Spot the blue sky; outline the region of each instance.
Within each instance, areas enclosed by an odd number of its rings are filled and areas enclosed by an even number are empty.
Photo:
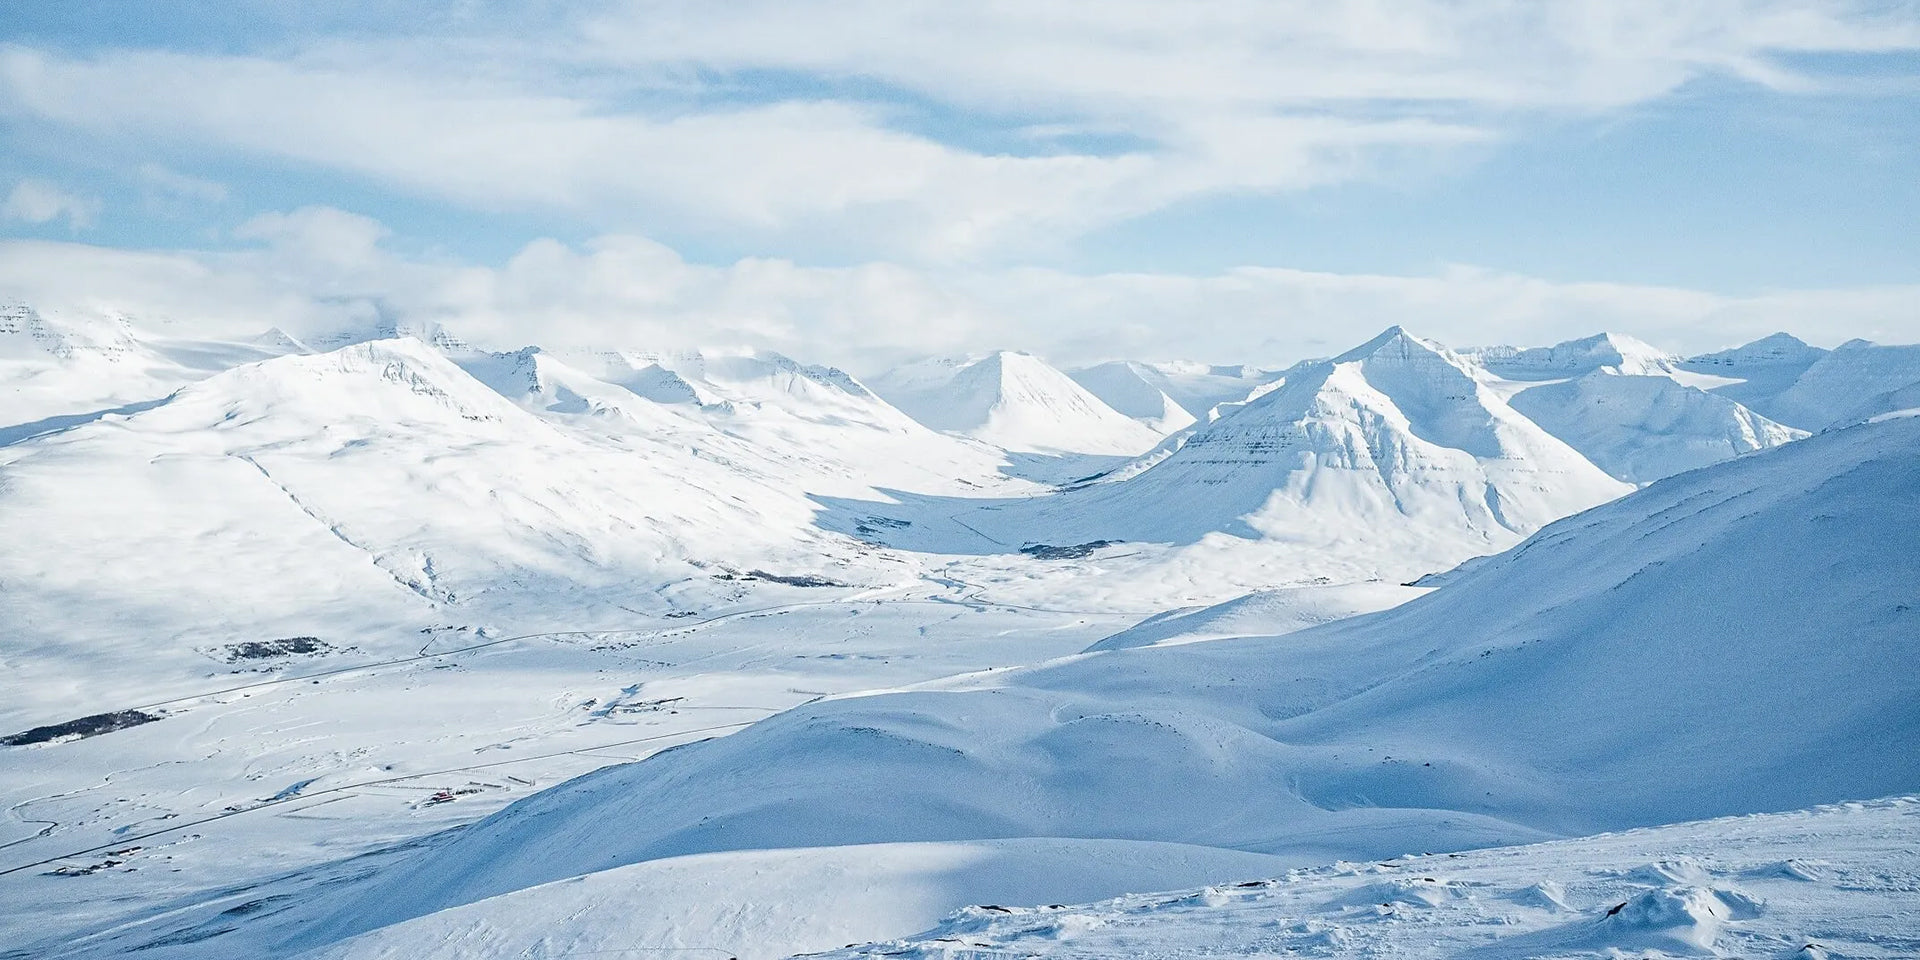
[[[271,271],[280,296],[372,297],[488,329],[507,306],[470,294],[478,274],[500,290],[556,242],[570,270],[641,249],[659,277],[556,309],[519,292],[513,308],[606,335],[651,318],[678,336],[769,337],[791,347],[862,334],[851,316],[891,317],[897,348],[976,348],[1008,336],[1086,346],[1122,294],[1126,283],[1195,291],[1165,306],[1170,320],[1234,309],[1259,315],[1211,333],[1207,351],[1308,349],[1335,315],[1359,329],[1449,294],[1432,283],[1497,274],[1523,295],[1492,313],[1533,316],[1540,340],[1610,317],[1678,347],[1718,345],[1827,295],[1830,308],[1800,327],[1814,341],[1920,331],[1908,289],[1920,280],[1920,7],[1911,2],[1568,0],[1527,6],[1484,0],[1054,4],[818,2],[344,3],[311,12],[286,4],[89,2],[16,6],[0,29],[0,282],[44,298],[113,287],[87,274],[129,252],[190,259],[209,269]],[[1276,294],[1275,304],[1322,303],[1331,291],[1402,277],[1408,293],[1298,314],[1296,335],[1274,339],[1273,314],[1215,289],[1251,267],[1321,292]],[[1476,330],[1462,318],[1493,294],[1462,288],[1433,317],[1455,339],[1527,334],[1520,319]],[[1045,316],[980,292],[1032,285],[1047,276]],[[1166,353],[1176,341],[1129,313],[1133,342]],[[52,242],[68,279],[36,288],[46,270]],[[1608,287],[1613,313],[1584,310],[1595,284]]]

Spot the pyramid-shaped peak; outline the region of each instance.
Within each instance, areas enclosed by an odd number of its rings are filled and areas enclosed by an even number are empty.
[[[1586,337],[1565,341],[1546,349],[1571,358],[1585,355],[1601,361],[1609,360],[1629,362],[1637,360],[1665,360],[1671,358],[1668,353],[1644,341],[1626,334],[1608,331]]]
[[[266,350],[279,353],[311,353],[311,349],[299,339],[274,326],[252,338],[249,342],[254,345]]]
[[[1755,340],[1745,345],[1741,349],[1786,347],[1793,348],[1806,348],[1810,345],[1792,334],[1782,331]]]
[[[997,372],[1003,375],[1051,367],[1047,363],[1034,355],[1023,351],[1009,350],[997,350],[969,363],[965,364],[965,369],[976,369],[985,372]]]
[[[1436,342],[1408,333],[1400,324],[1389,327],[1368,341],[1334,358],[1333,363],[1343,363],[1384,356],[1403,357],[1414,355],[1441,356],[1448,351]]]

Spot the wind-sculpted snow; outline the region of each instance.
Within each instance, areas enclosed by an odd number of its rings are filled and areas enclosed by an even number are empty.
[[[1911,882],[1920,871],[1920,803],[1910,797],[1793,812],[1690,823],[1534,846],[1443,856],[1411,856],[1373,863],[1341,863],[1240,882],[1077,905],[976,905],[911,938],[816,954],[820,959],[891,958],[954,960],[964,957],[1063,958],[1273,956],[1369,957],[1384,960],[1438,960],[1467,957],[1884,957],[1912,955],[1920,945],[1920,889]],[[353,957],[399,956],[370,951],[338,954]]]
[[[467,960],[503,960],[547,956],[646,954],[731,956],[765,960],[887,935],[922,931],[950,912],[973,904],[1046,902],[1104,897],[1129,891],[1284,871],[1296,861],[1222,849],[1142,842],[1021,838],[953,843],[886,844],[705,854],[639,864],[511,893],[380,930],[300,955],[303,960],[410,960],[431,956],[457,956]]]
[[[1519,393],[1510,400],[1512,407],[1560,438],[1617,479],[1640,484],[1802,438],[1806,432],[1774,422],[1725,397],[1660,376],[1633,376],[1595,372],[1570,380],[1533,387]]]
[[[1438,591],[1392,610],[1290,634],[1114,651],[872,696],[828,700],[798,708],[723,740],[677,749],[636,765],[606,769],[525,801],[422,852],[415,862],[372,883],[322,930],[339,935],[555,879],[657,858],[717,850],[1027,836],[1157,840],[1265,852],[1371,859],[1412,851],[1442,851],[1906,792],[1919,787],[1920,651],[1910,640],[1920,621],[1920,529],[1909,521],[1920,504],[1920,419],[1906,418],[1852,428],[1659,482],[1633,495],[1556,524]]]

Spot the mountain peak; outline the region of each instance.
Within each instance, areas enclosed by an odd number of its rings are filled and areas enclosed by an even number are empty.
[[[1160,434],[1108,405],[1070,377],[1031,353],[1001,350],[956,367],[949,363],[921,363],[875,380],[880,395],[926,427],[973,437],[1012,451],[1139,455],[1159,442]]]
[[[1758,347],[1775,347],[1779,346],[1799,348],[1808,348],[1809,344],[1788,332],[1780,331],[1755,340],[1744,346],[1748,349]]]
[[[1550,346],[1521,349],[1510,347],[1486,347],[1467,352],[1491,371],[1505,378],[1517,380],[1546,380],[1580,376],[1602,368],[1609,368],[1618,373],[1636,375],[1666,375],[1679,359],[1654,346],[1631,336],[1612,332],[1602,332],[1590,336],[1564,341]]]
[[[1342,363],[1365,359],[1382,354],[1404,356],[1414,352],[1438,355],[1445,350],[1437,344],[1409,333],[1401,326],[1394,324],[1366,342],[1335,357],[1332,362]]]

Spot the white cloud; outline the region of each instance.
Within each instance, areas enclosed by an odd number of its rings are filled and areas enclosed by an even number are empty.
[[[1088,4],[1059,0],[957,4],[923,0],[748,0],[721,5],[685,0],[631,0],[595,17],[586,28],[601,55],[615,62],[658,68],[678,64],[725,70],[775,69],[880,78],[949,100],[998,107],[1043,103],[1111,114],[1217,112],[1238,105],[1264,109],[1287,104],[1383,101],[1452,102],[1531,107],[1608,107],[1643,101],[1706,71],[1724,71],[1775,84],[1794,76],[1774,55],[1796,51],[1904,49],[1920,42],[1913,6],[1820,0],[1556,0],[1545,4],[1500,0],[1196,0],[1173,7],[1148,0]]]
[[[324,268],[331,273],[349,272],[382,263],[386,257],[377,246],[390,232],[382,223],[368,217],[324,206],[307,206],[285,213],[267,213],[256,216],[237,226],[233,231],[235,238],[264,242],[279,258],[298,263],[310,270]]]
[[[70,192],[51,182],[35,179],[26,179],[16,183],[0,206],[0,217],[33,224],[44,224],[64,218],[71,229],[78,230],[93,226],[102,206],[98,199]]]
[[[558,212],[594,230],[718,238],[740,246],[937,262],[1014,258],[1128,217],[1220,191],[1288,191],[1375,175],[1381,156],[1444,160],[1449,147],[1503,137],[1522,118],[1550,112],[1607,110],[1659,98],[1694,78],[1717,72],[1788,90],[1819,85],[1785,57],[1804,51],[1870,51],[1920,48],[1920,14],[1909,4],[1868,6],[1831,0],[1566,0],[1532,5],[1501,0],[1197,0],[1193,3],[921,2],[914,0],[742,0],[738,3],[638,0],[525,35],[321,44],[270,58],[108,50],[88,57],[0,46],[0,113],[173,148],[240,153],[345,172],[482,211]],[[994,127],[1027,151],[970,147],[953,125]],[[1073,149],[1060,130],[1117,133],[1126,150]]]
[[[1355,275],[1250,267],[1204,276],[1157,274],[1074,274],[1042,269],[916,268],[879,262],[838,269],[807,268],[778,259],[746,259],[723,267],[688,263],[673,250],[641,237],[613,235],[576,248],[549,239],[532,242],[500,268],[401,258],[382,248],[379,223],[336,210],[310,208],[254,220],[243,232],[263,245],[239,252],[131,252],[76,244],[21,241],[0,242],[0,292],[54,308],[124,314],[215,334],[252,334],[273,324],[298,333],[338,329],[377,317],[437,320],[481,344],[507,349],[528,343],[643,347],[755,346],[864,369],[920,354],[1022,347],[1067,363],[1122,357],[1277,363],[1343,350],[1393,323],[1456,345],[1546,343],[1607,329],[1630,333],[1674,350],[1703,352],[1785,329],[1829,345],[1856,335],[1891,342],[1920,342],[1920,286],[1785,291],[1733,298],[1678,288],[1551,281],[1460,266],[1432,276]]]

